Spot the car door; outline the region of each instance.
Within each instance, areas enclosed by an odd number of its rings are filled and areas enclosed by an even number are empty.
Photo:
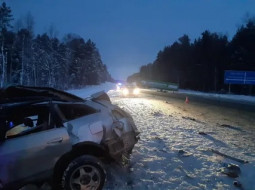
[[[38,132],[35,126],[35,131],[32,130],[30,133],[24,135],[11,137],[6,139],[0,143],[0,179],[1,183],[6,184],[15,183],[21,181],[40,178],[49,177],[52,173],[55,165],[58,159],[63,155],[71,150],[72,146],[70,142],[70,138],[67,132],[66,128],[62,127],[56,128],[57,127],[47,128],[39,128]]]
[[[11,139],[8,139],[1,144],[0,149],[0,169],[1,167],[0,178],[3,184],[7,183],[27,179],[31,177],[40,177],[40,175],[50,175],[54,167],[56,162],[62,155],[71,150],[71,146],[69,136],[65,128],[55,128],[49,130],[31,134]]]
[[[100,111],[85,104],[81,104],[78,103],[74,104],[64,104],[58,105],[60,110],[65,118],[64,126],[68,129],[69,134],[74,136],[74,138],[72,138],[72,143],[75,144],[82,142],[93,142],[99,144],[102,140],[104,133],[103,126],[104,122],[110,120],[109,122],[111,122],[111,117],[103,116]]]

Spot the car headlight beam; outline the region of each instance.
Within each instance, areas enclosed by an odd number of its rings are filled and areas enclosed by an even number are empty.
[[[138,95],[140,93],[140,89],[139,88],[135,88],[133,91],[134,96],[135,95]]]
[[[129,94],[129,90],[126,88],[124,89],[123,90],[123,95],[125,95],[125,96]]]

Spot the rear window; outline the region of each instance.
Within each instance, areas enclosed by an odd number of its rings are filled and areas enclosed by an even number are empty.
[[[49,121],[50,123],[50,116],[49,107],[46,105],[26,105],[28,106],[23,106],[14,108],[12,109],[6,110],[3,117],[1,117],[1,138],[9,138],[18,136],[22,134],[28,134],[31,132],[35,132],[48,129],[50,128]],[[34,129],[39,129],[37,130]]]
[[[96,113],[97,112],[98,112],[97,110],[85,105],[77,104],[59,104],[58,106],[60,110],[63,114],[65,118],[67,121],[76,119],[80,117]]]

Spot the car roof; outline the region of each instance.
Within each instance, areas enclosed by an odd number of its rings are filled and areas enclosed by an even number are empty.
[[[59,90],[53,88],[43,87],[38,87],[18,86],[11,86],[0,90],[0,104],[17,102],[38,101],[45,101],[49,100],[77,102],[84,102],[85,100],[79,97],[69,93]]]

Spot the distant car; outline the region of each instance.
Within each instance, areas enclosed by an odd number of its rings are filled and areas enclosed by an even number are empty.
[[[119,82],[119,83],[116,84],[116,87],[117,91],[121,90],[124,84]]]
[[[39,182],[47,179],[53,182],[55,189],[102,189],[105,181],[106,175],[103,165],[103,160],[107,160],[120,161],[124,158],[128,157],[137,141],[139,132],[131,116],[120,108],[112,104],[107,94],[102,92],[92,95],[90,99],[86,100],[68,93],[49,88],[15,86],[0,90],[0,189],[17,189],[29,183]]]
[[[122,91],[122,95],[125,96],[138,96],[136,95],[140,94],[140,90],[136,85],[130,84],[126,84],[128,85],[124,85],[121,90]]]

